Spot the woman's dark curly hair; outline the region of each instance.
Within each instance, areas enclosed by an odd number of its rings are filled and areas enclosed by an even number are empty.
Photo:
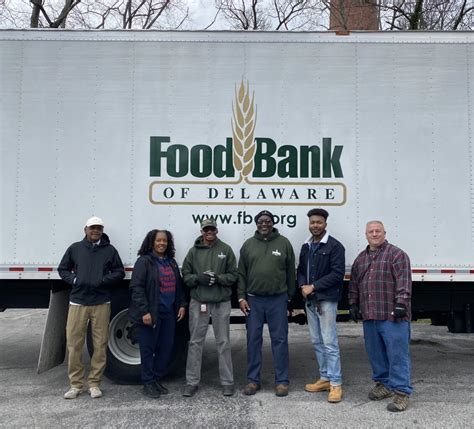
[[[152,253],[154,248],[154,242],[158,233],[165,233],[167,237],[168,244],[166,249],[165,254],[168,258],[174,258],[175,254],[175,248],[173,236],[169,230],[163,230],[153,229],[147,233],[138,252],[138,256],[143,256]]]

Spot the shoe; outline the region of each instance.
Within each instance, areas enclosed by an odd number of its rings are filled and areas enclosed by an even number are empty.
[[[155,385],[160,394],[164,394],[165,395],[169,393],[169,390],[163,385],[158,381],[155,381]]]
[[[330,384],[329,380],[323,380],[319,379],[313,383],[307,384],[305,386],[305,391],[313,393],[317,392],[328,391],[330,390]]]
[[[153,398],[158,398],[160,397],[160,393],[155,383],[148,383],[143,385],[143,394],[148,397]]]
[[[82,392],[82,389],[72,387],[63,395],[64,399],[74,399],[78,397]]]
[[[102,392],[99,387],[95,386],[93,386],[88,389],[88,390],[90,394],[91,398],[95,399],[98,398],[102,397]]]
[[[222,392],[224,396],[233,396],[235,391],[234,386],[235,385],[223,385],[222,388]]]
[[[191,397],[195,395],[198,389],[198,385],[185,385],[184,389],[183,390],[183,396],[187,397]]]
[[[376,382],[376,384],[370,392],[369,391],[368,398],[371,400],[376,401],[384,399],[392,396],[393,392],[386,387],[382,383],[378,382]]]
[[[341,385],[333,386],[331,385],[327,400],[331,403],[336,403],[341,402],[342,398],[342,394],[343,394]]]
[[[289,390],[289,386],[286,384],[278,384],[275,388],[275,395],[279,397],[283,397],[288,395]]]
[[[395,391],[395,395],[393,401],[387,405],[387,410],[393,412],[399,412],[404,411],[407,409],[409,402],[409,395],[405,393],[397,391]]]
[[[249,382],[244,388],[241,392],[245,395],[253,395],[258,391],[260,390],[261,386],[258,384],[253,382]]]

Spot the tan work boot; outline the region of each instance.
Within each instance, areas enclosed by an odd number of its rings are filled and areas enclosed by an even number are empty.
[[[278,384],[275,388],[275,392],[276,396],[281,397],[287,396],[289,391],[289,386],[285,384]]]
[[[329,380],[323,380],[319,379],[313,383],[307,384],[305,386],[305,391],[313,393],[317,392],[328,391],[330,390],[330,384]]]
[[[327,400],[331,403],[337,403],[341,401],[343,392],[342,391],[342,385],[334,386],[331,385]]]

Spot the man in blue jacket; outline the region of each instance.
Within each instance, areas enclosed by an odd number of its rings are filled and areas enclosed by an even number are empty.
[[[104,224],[101,218],[94,216],[87,220],[84,230],[85,236],[83,240],[72,244],[66,251],[58,267],[58,271],[61,278],[72,287],[66,329],[66,334],[68,354],[68,374],[70,381],[70,388],[64,395],[64,399],[75,399],[83,390],[85,383],[84,365],[81,360],[88,323],[90,322],[94,350],[91,360],[91,367],[88,378],[89,392],[92,398],[98,398],[103,395],[99,387],[106,362],[106,357],[108,338],[108,327],[110,315],[111,288],[121,281],[125,274],[123,264],[117,251],[110,243],[108,236],[103,232]]]
[[[326,232],[328,212],[324,209],[316,208],[308,211],[310,237],[302,246],[297,273],[297,281],[306,303],[305,305],[310,335],[318,363],[320,376],[314,383],[306,384],[305,390],[309,392],[316,392],[329,391],[328,402],[335,403],[342,401],[342,380],[340,356],[336,325],[337,305],[341,297],[345,270],[345,250],[342,244]]]

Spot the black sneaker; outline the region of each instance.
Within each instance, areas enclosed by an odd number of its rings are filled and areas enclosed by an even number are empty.
[[[194,396],[198,389],[198,386],[196,385],[185,385],[183,391],[183,396],[187,397],[191,397]]]
[[[233,396],[235,391],[234,385],[223,385],[222,388],[222,392],[224,396]]]
[[[143,394],[148,397],[153,398],[158,398],[160,397],[160,393],[157,388],[155,384],[156,383],[148,383],[143,386]]]
[[[160,394],[168,394],[169,392],[169,390],[163,385],[158,381],[155,381],[155,385]]]

